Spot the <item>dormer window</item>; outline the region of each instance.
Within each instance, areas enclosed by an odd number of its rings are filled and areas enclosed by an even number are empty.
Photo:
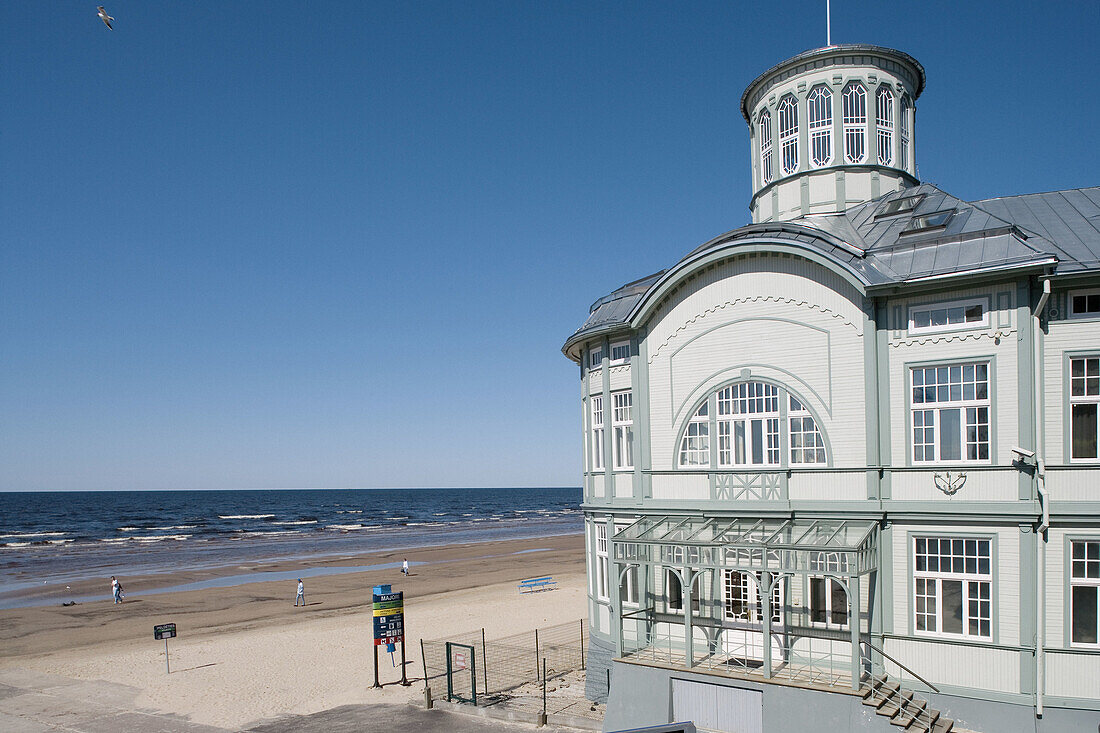
[[[878,147],[878,161],[880,165],[891,165],[893,161],[893,133],[894,125],[893,94],[888,87],[882,86],[876,96],[876,115]]]
[[[945,229],[947,224],[954,213],[954,209],[916,216],[911,219],[908,225],[901,233],[906,234],[922,233],[941,230]]]
[[[1070,308],[1070,315],[1073,317],[1093,317],[1100,316],[1100,290],[1092,290],[1088,291],[1080,291],[1071,293],[1069,298]]]
[[[760,115],[758,126],[760,144],[761,166],[761,176],[762,184],[765,185],[771,182],[773,177],[773,160],[771,119],[769,111],[765,110]]]
[[[847,163],[855,164],[864,162],[866,154],[866,136],[867,114],[866,91],[862,84],[855,82],[851,82],[845,88],[843,94],[843,122],[845,153],[845,159]]]
[[[810,94],[808,98],[810,149],[812,164],[816,167],[828,165],[832,160],[832,93],[827,87],[817,86]]]
[[[787,176],[797,172],[799,163],[798,148],[798,115],[797,104],[793,96],[787,96],[780,101],[777,112],[779,124],[779,142],[782,158],[782,173]]]

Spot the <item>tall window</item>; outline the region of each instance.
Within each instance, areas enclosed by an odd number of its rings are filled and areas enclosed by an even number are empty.
[[[670,568],[664,568],[665,603],[667,611],[683,611],[683,584],[679,575]],[[689,564],[699,562],[698,548],[688,548],[686,555],[684,547],[675,546],[670,548],[669,562],[676,566],[679,571],[690,577],[692,569],[683,567],[686,556]],[[698,613],[701,603],[703,573],[694,579],[692,586],[691,601],[692,613]]]
[[[756,624],[763,622],[763,612],[759,589],[760,577],[753,573],[734,570],[723,570],[723,612],[726,619]],[[777,625],[782,623],[783,594],[782,589],[783,582],[779,580],[774,582],[770,601],[771,623]]]
[[[989,389],[989,368],[987,363],[912,368],[912,406],[913,462],[969,462],[988,461],[990,456]]]
[[[788,432],[789,464],[826,464],[827,458],[824,439],[810,411],[798,400],[781,388],[765,382],[739,382],[719,389],[714,395],[715,415],[711,416],[710,401],[703,402],[685,427],[679,450],[679,467],[684,468],[710,468],[711,435],[716,436],[717,468],[768,468],[782,465],[781,447],[783,430]],[[785,401],[789,409],[787,419],[783,421],[780,407]]]
[[[1100,407],[1100,358],[1096,357],[1072,358],[1070,364],[1070,409],[1071,455],[1072,459],[1098,459],[1098,407]]]
[[[630,361],[630,342],[611,343],[611,353],[610,364],[615,365],[624,364]]]
[[[758,128],[760,144],[761,166],[761,180],[763,186],[771,182],[773,177],[773,159],[771,119],[770,112],[764,110],[759,117]]]
[[[632,407],[632,395],[630,391],[612,393],[613,407],[612,422],[614,437],[613,451],[614,457],[614,469],[619,470],[628,470],[634,468],[633,453],[633,430]]]
[[[639,601],[639,568],[637,564],[632,565],[628,564],[620,580],[620,603],[631,605],[638,605]],[[624,543],[622,547],[623,559],[629,562],[639,560],[639,545],[632,543]],[[629,525],[615,525],[615,531],[620,532]]]
[[[797,102],[793,96],[787,96],[780,101],[777,109],[779,125],[779,143],[781,152],[782,172],[785,176],[796,172],[799,164],[798,153],[798,117]]]
[[[891,165],[893,161],[893,133],[894,125],[893,94],[889,88],[881,86],[876,96],[876,114],[878,149],[878,162],[882,165]]]
[[[834,579],[826,576],[810,576],[808,604],[811,624],[831,628],[842,628],[847,626],[849,615],[847,595],[842,585]],[[841,573],[847,570],[847,563],[835,553],[817,553],[810,556],[810,568],[819,572]]]
[[[1071,615],[1070,624],[1072,645],[1100,646],[1100,615],[1097,610],[1100,605],[1100,540],[1071,541]]]
[[[608,590],[609,560],[608,555],[607,527],[606,523],[600,522],[595,525],[596,547],[596,593],[598,598],[605,600],[609,599]]]
[[[914,549],[914,620],[917,633],[988,639],[992,638],[992,583],[990,541],[986,539],[916,537]]]
[[[748,382],[731,385],[719,391],[717,397],[718,466],[759,466],[779,464],[779,402],[778,387],[760,382]]]
[[[686,428],[680,448],[679,465],[683,467],[705,467],[710,465],[709,416],[708,403],[704,402],[690,420]]]
[[[818,167],[829,164],[832,159],[832,93],[826,86],[818,86],[812,90],[808,98],[808,124],[810,139],[811,162]]]
[[[789,397],[789,419],[791,464],[822,464],[826,462],[826,454],[823,439],[814,419],[803,405],[793,397]]]
[[[589,359],[590,369],[598,369],[602,367],[603,351],[602,347],[596,347],[589,350]]]
[[[604,419],[603,398],[600,394],[590,397],[591,405],[591,439],[590,443],[591,461],[593,470],[599,471],[604,469]]]
[[[908,170],[910,134],[910,117],[911,105],[910,100],[907,94],[902,94],[900,101],[899,126],[899,145],[900,167],[903,169]]]
[[[845,88],[843,94],[843,123],[845,154],[845,160],[849,163],[861,163],[865,161],[866,151],[867,117],[867,108],[866,91],[863,85],[857,82],[851,82]]]

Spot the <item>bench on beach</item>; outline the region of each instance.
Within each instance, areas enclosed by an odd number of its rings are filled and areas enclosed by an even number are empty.
[[[517,586],[520,593],[528,593],[552,590],[557,587],[557,583],[552,576],[544,576],[522,580]]]

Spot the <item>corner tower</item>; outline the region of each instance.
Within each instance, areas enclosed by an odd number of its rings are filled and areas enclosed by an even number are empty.
[[[917,183],[914,139],[915,101],[924,89],[925,71],[913,57],[896,50],[868,45],[838,45],[804,52],[769,69],[754,80],[741,96],[741,110],[750,130],[753,193],[750,205],[753,223],[789,220],[811,214],[834,213]]]

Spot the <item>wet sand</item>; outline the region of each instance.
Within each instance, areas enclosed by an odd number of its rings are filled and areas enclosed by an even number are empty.
[[[583,535],[568,535],[541,539],[505,541],[246,566],[121,579],[129,597],[119,606],[106,599],[63,608],[60,604],[0,610],[0,669],[22,668],[82,679],[102,679],[139,688],[141,706],[181,714],[196,722],[233,728],[291,713],[313,712],[348,703],[406,701],[418,690],[394,685],[371,691],[371,588],[384,582],[405,593],[406,630],[410,677],[420,677],[418,641],[485,628],[490,639],[585,617]],[[293,608],[296,582],[292,579],[142,596],[143,591],[253,572],[297,572],[311,568],[378,567],[385,568],[305,578],[306,608]],[[169,643],[174,671],[170,676],[164,672],[164,644],[154,640],[152,626],[174,621],[180,636]],[[551,574],[562,584],[557,591],[519,595],[515,585],[520,579]],[[395,682],[401,675],[383,652],[382,682]],[[399,568],[403,556],[412,564],[411,577],[403,578]],[[72,588],[73,595],[103,592],[102,587]]]

